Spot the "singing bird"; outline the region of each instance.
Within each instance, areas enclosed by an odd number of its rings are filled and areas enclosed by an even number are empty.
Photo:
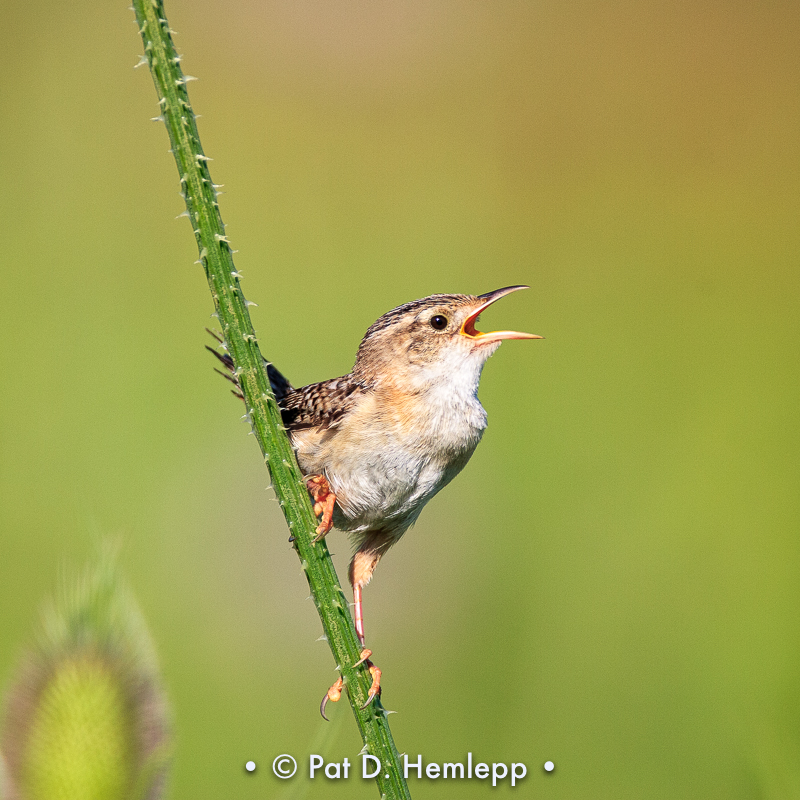
[[[350,534],[356,548],[349,566],[349,579],[353,589],[355,625],[362,649],[361,660],[369,667],[373,681],[365,708],[380,691],[380,670],[368,659],[372,654],[365,646],[361,590],[368,584],[380,559],[416,521],[426,503],[464,468],[487,427],[487,415],[476,395],[484,363],[506,339],[539,339],[543,337],[514,331],[479,332],[475,327],[480,313],[497,300],[526,286],[516,285],[480,295],[437,294],[401,305],[380,317],[368,329],[358,349],[354,367],[349,374],[296,389],[268,362],[267,372],[319,520],[315,542],[335,527]],[[343,687],[341,677],[324,696],[320,711],[324,717],[327,700],[338,701]],[[236,382],[231,357],[209,348],[229,369],[228,378]]]

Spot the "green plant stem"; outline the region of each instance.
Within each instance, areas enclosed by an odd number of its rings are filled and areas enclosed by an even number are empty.
[[[186,87],[187,78],[183,75],[161,0],[132,0],[145,48],[145,55],[157,89],[161,114],[167,127],[187,209],[228,351],[233,360],[252,428],[262,452],[323,625],[324,631],[345,685],[367,752],[380,759],[382,767],[376,779],[380,792],[387,798],[410,798],[384,710],[378,700],[362,711],[371,681],[365,665],[353,666],[360,659],[360,647],[350,612],[324,541],[312,543],[317,523],[303,479],[270,386],[224,228],[208,166],[208,159],[203,152]]]

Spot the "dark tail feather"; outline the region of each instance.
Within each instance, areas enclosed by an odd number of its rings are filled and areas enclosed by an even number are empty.
[[[264,359],[269,380],[278,404],[294,389],[286,377],[270,363]],[[214,370],[220,374],[235,385],[237,389],[232,392],[243,400],[235,372],[233,361],[226,348],[223,353],[210,346],[205,347],[210,352],[220,361],[227,371],[216,369]],[[224,338],[207,328],[207,332],[218,341],[225,348]]]
[[[279,405],[287,395],[294,391],[294,388],[281,372],[265,359],[264,360],[268,377],[274,394]]]

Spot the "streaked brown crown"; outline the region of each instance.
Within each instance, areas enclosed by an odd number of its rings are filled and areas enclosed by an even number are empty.
[[[476,296],[457,294],[437,294],[404,304],[384,314],[369,327],[359,347],[352,375],[359,380],[369,383],[381,375],[391,375],[393,371],[412,364],[421,364],[439,358],[442,347],[451,344],[457,336],[465,319],[482,301]],[[432,323],[435,317],[445,318],[447,324],[443,327],[435,327]]]

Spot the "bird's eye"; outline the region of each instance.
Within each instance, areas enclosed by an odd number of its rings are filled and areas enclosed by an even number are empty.
[[[434,329],[439,330],[443,330],[447,327],[448,323],[447,318],[442,315],[435,315],[430,319],[430,324]]]

